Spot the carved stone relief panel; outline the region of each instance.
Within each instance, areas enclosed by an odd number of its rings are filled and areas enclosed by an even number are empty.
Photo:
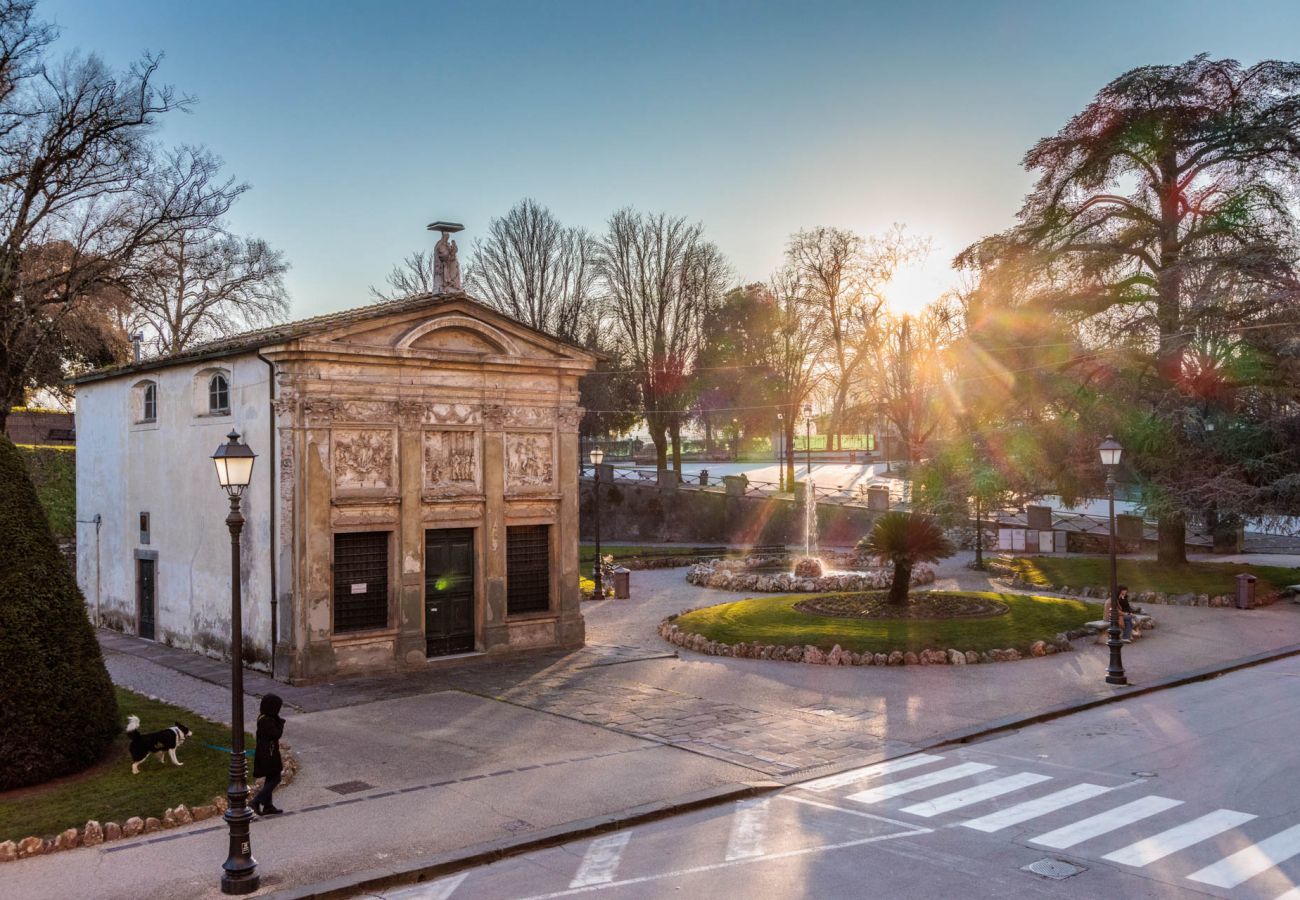
[[[560,425],[563,430],[571,432],[577,430],[586,411],[580,407],[567,407],[559,410],[557,417]]]
[[[335,415],[342,420],[357,422],[390,423],[395,421],[399,414],[398,404],[388,401],[348,399],[341,402],[341,410]]]
[[[480,410],[474,405],[463,403],[432,403],[429,408],[431,413],[431,422],[438,424],[476,424],[480,419]]]
[[[507,488],[511,490],[548,488],[554,485],[554,455],[552,435],[547,432],[507,432],[505,436],[506,470]]]
[[[424,432],[423,448],[424,490],[431,493],[477,493],[480,489],[481,456],[477,432],[468,430],[430,430]]]
[[[551,407],[518,406],[509,408],[508,419],[509,424],[527,427],[549,427],[554,424],[556,417],[556,410]]]
[[[340,491],[390,491],[396,484],[393,432],[389,429],[333,429],[332,434],[332,464],[335,487]]]

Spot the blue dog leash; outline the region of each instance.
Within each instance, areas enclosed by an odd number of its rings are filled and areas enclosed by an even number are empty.
[[[205,744],[204,746],[209,748],[218,750],[227,753],[233,753],[232,749],[209,744]],[[244,750],[244,756],[250,756],[254,755],[255,750]]]

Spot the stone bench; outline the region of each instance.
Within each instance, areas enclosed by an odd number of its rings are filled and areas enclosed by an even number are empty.
[[[1084,628],[1097,636],[1095,643],[1106,644],[1109,639],[1110,621],[1103,619],[1085,623]],[[1134,613],[1135,620],[1132,635],[1132,640],[1138,640],[1143,636],[1143,632],[1156,627],[1154,619],[1150,616],[1143,613]]]

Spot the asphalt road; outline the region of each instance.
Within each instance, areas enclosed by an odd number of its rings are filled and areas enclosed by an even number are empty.
[[[1300,723],[1294,713],[1300,681],[1300,659],[1294,658],[1073,715],[972,745],[931,751],[808,782],[768,796],[689,814],[530,854],[381,895],[390,900],[477,898],[554,898],[594,894],[616,898],[699,897],[1160,897],[1300,898]],[[1059,880],[1025,868],[1043,862]]]

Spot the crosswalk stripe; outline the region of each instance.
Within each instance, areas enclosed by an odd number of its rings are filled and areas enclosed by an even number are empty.
[[[763,798],[753,802],[741,802],[732,820],[732,828],[725,857],[728,861],[743,858],[761,856],[763,852],[763,842],[768,811],[769,798]]]
[[[1300,854],[1300,825],[1296,825],[1256,843],[1188,876],[1190,880],[1226,889],[1232,888],[1261,873],[1293,857]]]
[[[1224,809],[1220,809],[1213,812],[1103,856],[1105,860],[1135,867],[1142,867],[1199,842],[1236,827],[1255,818],[1255,815]]]
[[[995,798],[1044,781],[1051,780],[1051,776],[1032,773],[1019,773],[906,807],[901,812],[924,817],[932,817],[990,799]]]
[[[1293,887],[1278,896],[1275,900],[1300,900],[1300,886]]]
[[[849,796],[848,800],[864,804],[876,802],[952,781],[993,769],[995,766],[978,763],[964,763],[955,766],[863,791]]]
[[[821,792],[844,786],[883,775],[901,771],[943,760],[941,756],[922,754],[916,754],[887,761],[821,778],[798,785],[802,789]]]
[[[963,823],[962,826],[984,832],[994,832],[1010,826],[1042,816],[1068,806],[1108,792],[1110,788],[1088,783],[1083,783],[1051,794],[1015,805]]]
[[[470,874],[469,870],[451,875],[428,884],[419,885],[392,893],[386,893],[382,896],[388,900],[448,900],[460,885]]]
[[[577,872],[569,887],[576,888],[605,883],[613,880],[622,855],[632,835],[631,831],[624,831],[594,839],[587,850]]]
[[[1111,810],[1063,827],[1034,838],[1029,842],[1057,849],[1065,849],[1157,814],[1182,804],[1184,802],[1154,795],[1149,795]]]

